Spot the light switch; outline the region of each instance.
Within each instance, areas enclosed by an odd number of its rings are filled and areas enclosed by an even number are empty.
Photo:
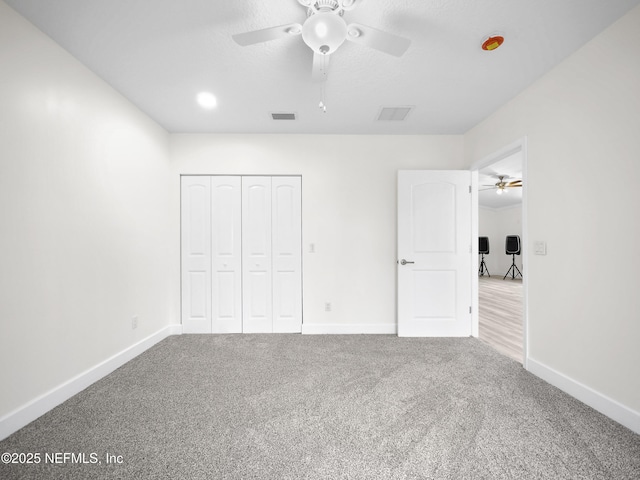
[[[546,255],[546,242],[542,241],[534,241],[534,254],[539,255]]]

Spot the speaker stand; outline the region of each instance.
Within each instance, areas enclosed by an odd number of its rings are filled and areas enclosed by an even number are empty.
[[[490,277],[489,271],[484,260],[484,254],[481,254],[481,261],[479,271],[479,276],[484,276],[485,272]]]
[[[503,280],[506,279],[510,272],[512,275],[512,279],[515,279],[516,275],[516,270],[518,276],[519,274],[522,279],[522,275],[515,263],[515,254],[512,254],[512,264],[510,268],[503,278]]]

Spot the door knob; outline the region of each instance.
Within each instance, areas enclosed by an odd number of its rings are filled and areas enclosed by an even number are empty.
[[[400,261],[401,265],[412,264],[416,263],[413,261],[408,261],[404,259],[403,259]]]

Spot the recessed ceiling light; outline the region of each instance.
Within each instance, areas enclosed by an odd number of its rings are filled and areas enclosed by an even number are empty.
[[[215,96],[209,92],[202,92],[197,95],[197,101],[199,105],[203,108],[208,109],[214,109],[217,105],[217,100]]]

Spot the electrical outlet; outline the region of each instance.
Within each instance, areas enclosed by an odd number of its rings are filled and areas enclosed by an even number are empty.
[[[136,315],[134,315],[131,320],[131,327],[132,329],[136,329],[138,326],[138,316]]]
[[[326,302],[325,305],[325,312],[331,312],[332,310],[332,306],[330,302]]]

